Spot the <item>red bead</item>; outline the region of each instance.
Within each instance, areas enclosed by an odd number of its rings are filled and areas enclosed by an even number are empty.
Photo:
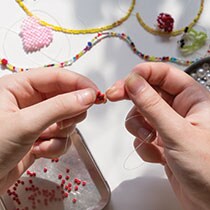
[[[75,178],[74,181],[77,185],[80,185],[81,184],[81,180],[77,178]]]
[[[64,198],[67,198],[68,197],[68,193],[66,192],[63,194]]]
[[[2,65],[7,65],[8,64],[8,60],[6,59],[2,59],[1,62]]]
[[[28,169],[27,171],[27,175],[31,175],[31,173]]]
[[[98,90],[96,97],[95,104],[107,103],[105,102],[107,101],[105,95],[106,94],[102,94],[101,91]]]
[[[70,193],[72,189],[71,188],[70,186],[68,189],[69,194]]]
[[[76,197],[75,199],[74,197],[72,200],[73,203],[76,203],[77,201]]]
[[[68,187],[71,187],[73,185],[70,183],[68,183]]]
[[[82,181],[82,186],[86,186],[86,181]]]
[[[44,172],[45,174],[47,172],[47,168],[45,166],[43,170]]]

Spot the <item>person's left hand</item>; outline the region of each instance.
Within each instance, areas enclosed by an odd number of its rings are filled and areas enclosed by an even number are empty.
[[[90,80],[78,74],[66,70],[54,69],[38,69],[11,75],[0,77],[0,165],[0,195],[6,191],[36,159],[40,157],[53,158],[57,157],[63,154],[71,142],[68,142],[68,138],[77,123],[85,119],[87,109],[95,102],[98,88]]]

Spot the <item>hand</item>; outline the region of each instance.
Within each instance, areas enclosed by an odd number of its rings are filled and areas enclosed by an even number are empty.
[[[78,74],[69,71],[58,69],[36,69],[28,72],[20,73],[7,76],[0,78],[0,123],[1,127],[0,138],[0,194],[5,192],[37,158],[42,157],[50,158],[57,157],[63,154],[71,142],[68,142],[68,137],[75,128],[75,124],[85,119],[87,109],[96,101],[97,88],[90,80]]]
[[[184,72],[179,70],[174,67],[160,63],[145,63],[137,66],[126,79],[116,82],[107,92],[107,96],[109,100],[114,101],[125,99],[133,100],[134,106],[127,117],[126,124],[127,129],[136,137],[134,145],[138,153],[145,161],[163,164],[168,177],[173,189],[185,210],[206,210],[210,208],[210,201],[209,197],[210,193],[210,93]],[[146,139],[146,142],[139,148],[136,147]]]

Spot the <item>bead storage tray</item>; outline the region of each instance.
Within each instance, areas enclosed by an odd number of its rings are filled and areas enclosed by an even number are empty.
[[[205,87],[210,91],[210,57],[205,57],[194,63],[190,66],[187,68],[186,68],[185,72],[191,76],[198,82]]]
[[[0,198],[0,210],[76,210],[103,210],[110,200],[110,189],[92,156],[80,132],[77,130],[71,135],[71,145],[67,153],[59,158],[53,159],[51,160],[43,158],[37,160],[7,192],[7,193]]]

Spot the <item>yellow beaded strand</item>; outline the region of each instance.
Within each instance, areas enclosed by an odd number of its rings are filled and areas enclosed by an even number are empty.
[[[175,30],[169,33],[170,32],[166,32],[156,29],[155,29],[147,25],[143,20],[140,15],[140,13],[136,13],[136,16],[138,21],[143,28],[150,33],[154,34],[155,35],[166,35],[175,36],[179,35],[184,32],[185,28],[186,28],[186,26],[178,30]],[[202,13],[204,5],[204,0],[201,0],[200,7],[198,12],[196,16],[193,20],[187,27],[190,28],[191,28],[196,24],[200,17]]]
[[[16,1],[23,10],[28,16],[32,16],[38,19],[39,23],[44,26],[50,27],[52,30],[65,33],[72,34],[85,34],[96,33],[104,31],[109,30],[120,25],[129,18],[134,8],[136,1],[137,0],[132,0],[131,6],[130,6],[126,15],[120,19],[109,25],[104,26],[96,28],[80,29],[70,29],[59,26],[54,25],[43,20],[42,20],[32,13],[26,6],[23,2],[23,0],[16,0]]]

